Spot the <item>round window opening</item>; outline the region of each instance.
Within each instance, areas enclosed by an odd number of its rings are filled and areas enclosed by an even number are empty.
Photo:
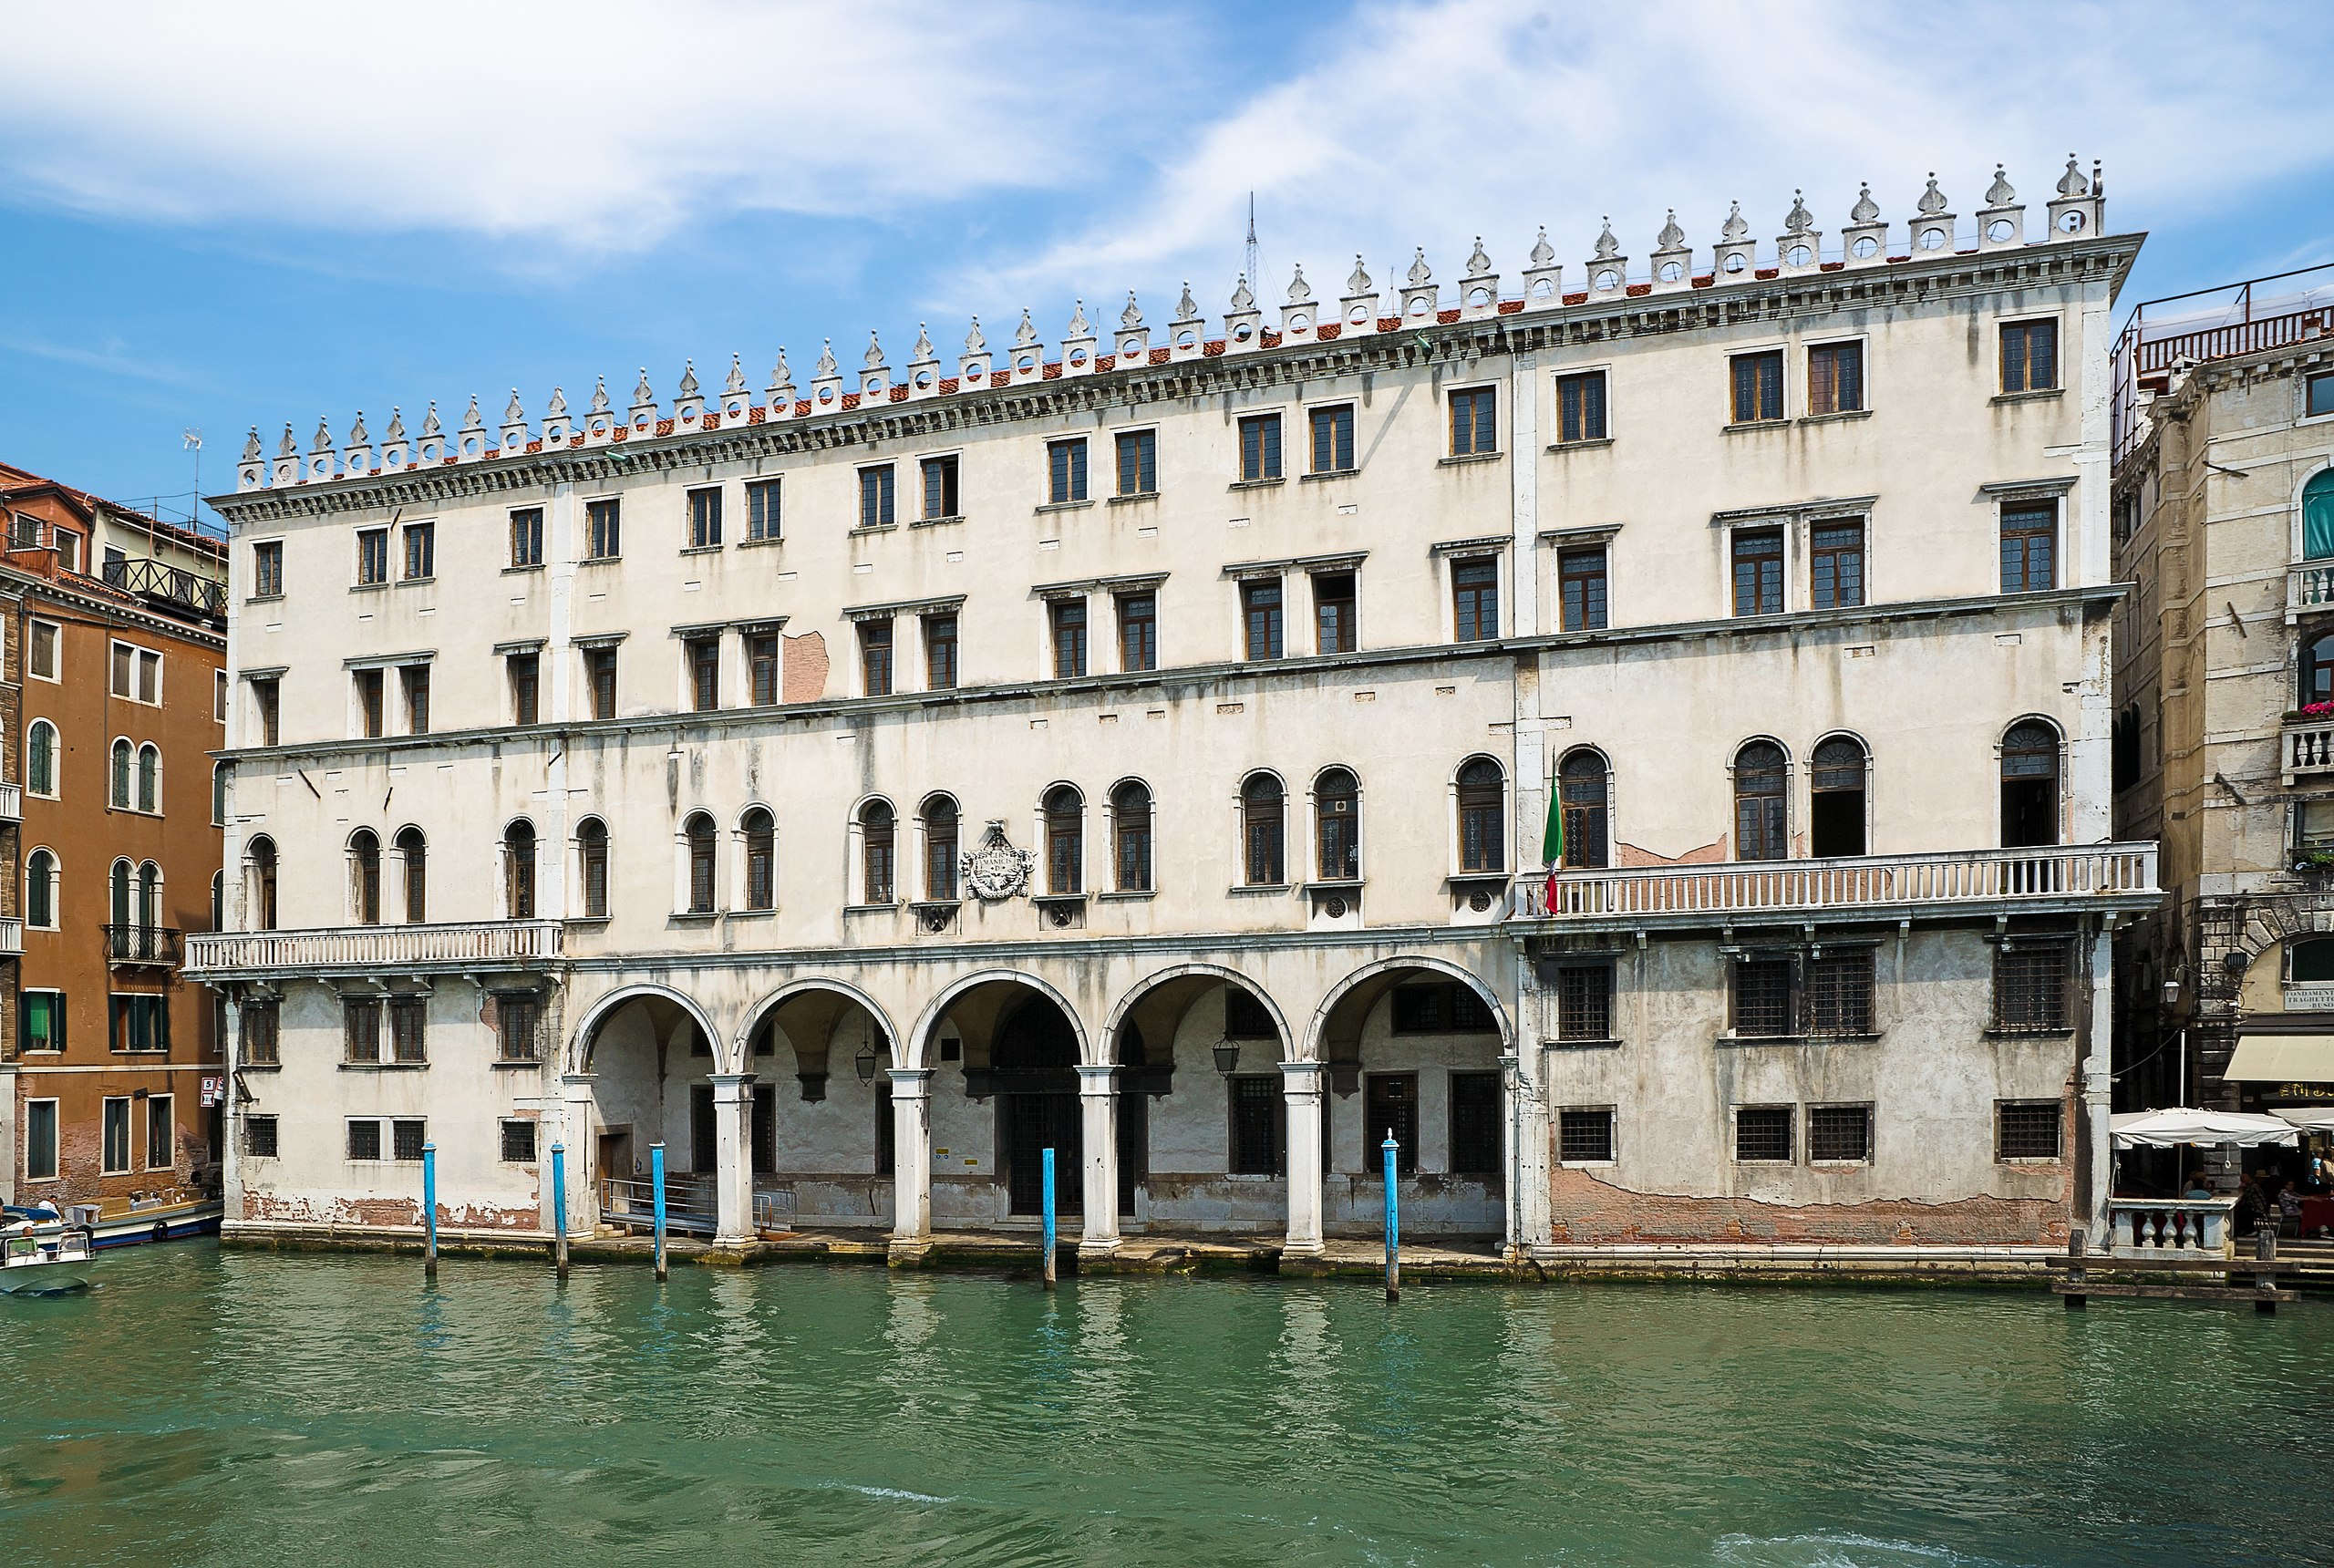
[[[1864,236],[1855,241],[1853,247],[1853,254],[1861,259],[1869,258],[1877,253],[1878,247],[1877,242],[1870,236]]]
[[[1288,325],[1291,331],[1304,331],[1310,324],[1310,317],[1306,314],[1301,312],[1289,318]]]
[[[1490,303],[1492,297],[1488,290],[1479,287],[1470,292],[1469,302],[1472,305],[1480,307]]]
[[[2058,225],[2061,232],[2071,234],[2081,232],[2085,225],[2085,215],[2080,211],[2071,211],[2061,215]]]
[[[1748,264],[1747,260],[1740,253],[1729,254],[1724,264],[1724,270],[1730,273],[1739,273],[1746,270]]]
[[[1792,248],[1788,254],[1787,259],[1790,264],[1795,267],[1802,267],[1808,264],[1812,257],[1812,253],[1809,247],[1802,245],[1796,245]]]
[[[1357,304],[1349,311],[1348,320],[1356,325],[1360,325],[1369,320],[1369,313],[1366,305]]]
[[[1998,219],[1989,224],[1987,232],[1988,238],[1998,242],[2009,240],[2015,232],[2015,228],[2012,222],[2006,219]]]
[[[819,389],[818,397],[819,401],[822,403],[832,402],[835,393],[833,387],[822,387]]]
[[[1548,279],[1540,279],[1534,284],[1531,292],[1534,297],[1543,299],[1550,297],[1554,292],[1554,286]]]
[[[1408,314],[1413,316],[1420,316],[1427,313],[1428,302],[1423,298],[1412,300],[1410,304]]]
[[[914,385],[920,388],[929,388],[934,383],[933,373],[927,370],[918,372],[914,378]]]
[[[1069,358],[1072,365],[1082,366],[1087,363],[1088,356],[1086,350],[1079,348],[1072,351]]]
[[[1683,274],[1683,266],[1679,263],[1674,261],[1664,263],[1659,272],[1661,281],[1672,283],[1679,280]]]
[[[1236,326],[1234,333],[1234,337],[1241,342],[1246,342],[1254,335],[1254,329],[1252,324],[1243,322]]]
[[[1620,286],[1620,274],[1616,272],[1609,270],[1597,273],[1596,285],[1599,289],[1611,290]]]
[[[1176,341],[1177,346],[1188,349],[1195,345],[1196,340],[1194,332],[1187,330],[1178,335]]]
[[[1937,227],[1923,231],[1920,239],[1920,245],[1923,250],[1933,251],[1943,247],[1947,238],[1945,232]]]

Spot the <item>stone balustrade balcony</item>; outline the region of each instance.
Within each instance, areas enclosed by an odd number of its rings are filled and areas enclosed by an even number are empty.
[[[2334,716],[2306,717],[2290,714],[2284,722],[2280,736],[2280,758],[2284,782],[2289,786],[2305,778],[2334,773]]]
[[[2232,1257],[2234,1253],[2232,1218],[2236,1200],[2231,1199],[2110,1200],[2111,1253],[2118,1257],[2153,1257],[2169,1255]]]
[[[22,821],[22,789],[20,785],[13,783],[0,783],[0,821]]]
[[[2304,613],[2334,609],[2334,558],[2297,562],[2288,568],[2287,620],[2290,625]]]
[[[201,981],[398,974],[460,973],[485,967],[539,968],[563,957],[564,927],[557,921],[531,920],[393,925],[367,925],[253,932],[194,934],[186,938],[188,976]]]

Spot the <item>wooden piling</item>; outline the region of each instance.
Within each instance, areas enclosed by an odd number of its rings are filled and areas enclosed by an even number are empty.
[[[2087,1307],[2087,1296],[2081,1288],[2087,1284],[2087,1270],[2084,1264],[2087,1249],[2087,1234],[2080,1223],[2071,1227],[2066,1289],[2062,1294],[2062,1301],[2070,1311]]]
[[[2254,1284],[2257,1295],[2253,1305],[2257,1315],[2275,1315],[2277,1305],[2277,1271],[2273,1266],[2254,1274]],[[2266,1216],[2257,1233],[2256,1262],[2274,1265],[2276,1259],[2276,1221],[2274,1208],[2270,1215]]]

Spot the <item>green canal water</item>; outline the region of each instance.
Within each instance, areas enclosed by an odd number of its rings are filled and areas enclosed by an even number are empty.
[[[1709,1564],[1737,1567],[2334,1563],[2334,1308],[2308,1304],[2260,1321],[2248,1310],[2108,1303],[2069,1315],[2049,1295],[1695,1288],[1415,1286],[1390,1310],[1367,1284],[1249,1279],[1070,1280],[1049,1300],[1028,1280],[848,1268],[682,1269],[660,1290],[644,1267],[583,1267],[563,1291],[537,1266],[451,1259],[429,1290],[415,1261],[238,1253],[199,1243],[106,1255],[87,1297],[0,1303],[0,1535],[12,1563],[222,1564],[778,1563],[1118,1564]]]

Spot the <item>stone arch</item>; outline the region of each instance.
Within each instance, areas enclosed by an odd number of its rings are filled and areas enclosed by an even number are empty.
[[[923,1010],[911,1035],[894,1046],[904,1058],[898,1062],[902,1067],[928,1068],[928,1046],[938,1024],[956,999],[981,985],[1000,983],[1017,984],[1033,990],[1054,1003],[1069,1020],[1078,1042],[1079,1062],[1099,1066],[1088,1031],[1077,1006],[1052,984],[1027,971],[1006,968],[989,968],[965,975],[943,988]]]
[[[1516,1051],[1516,1037],[1513,1022],[1493,991],[1479,977],[1460,965],[1441,958],[1412,954],[1381,959],[1352,973],[1330,989],[1315,1012],[1306,1031],[1303,1055],[1297,1060],[1324,1061],[1322,1047],[1331,1016],[1339,1004],[1366,983],[1394,971],[1414,969],[1429,971],[1465,985],[1485,1005],[1497,1024],[1503,1052]]]
[[[680,1007],[705,1035],[715,1053],[716,1071],[735,1072],[737,1057],[726,1035],[715,1026],[707,1013],[693,999],[673,988],[656,983],[636,982],[617,987],[591,1003],[571,1033],[565,1055],[565,1071],[580,1073],[591,1070],[590,1047],[594,1029],[610,1015],[628,1001],[647,998],[663,999]]]
[[[748,1062],[753,1037],[762,1022],[790,999],[809,992],[822,991],[841,995],[866,1010],[896,1053],[900,1048],[900,1035],[886,1010],[867,992],[846,981],[824,977],[806,977],[790,981],[765,995],[745,1009],[741,1026],[730,1043],[733,1060]]]
[[[1153,972],[1129,987],[1113,1006],[1100,1036],[1103,1050],[1115,1061],[1120,1030],[1135,1006],[1160,985],[1182,977],[1209,977],[1240,987],[1255,996],[1264,1006],[1278,1030],[1286,1059],[1297,1060],[1298,1037],[1278,1004],[1266,989],[1250,977],[1223,965],[1193,961]]]

